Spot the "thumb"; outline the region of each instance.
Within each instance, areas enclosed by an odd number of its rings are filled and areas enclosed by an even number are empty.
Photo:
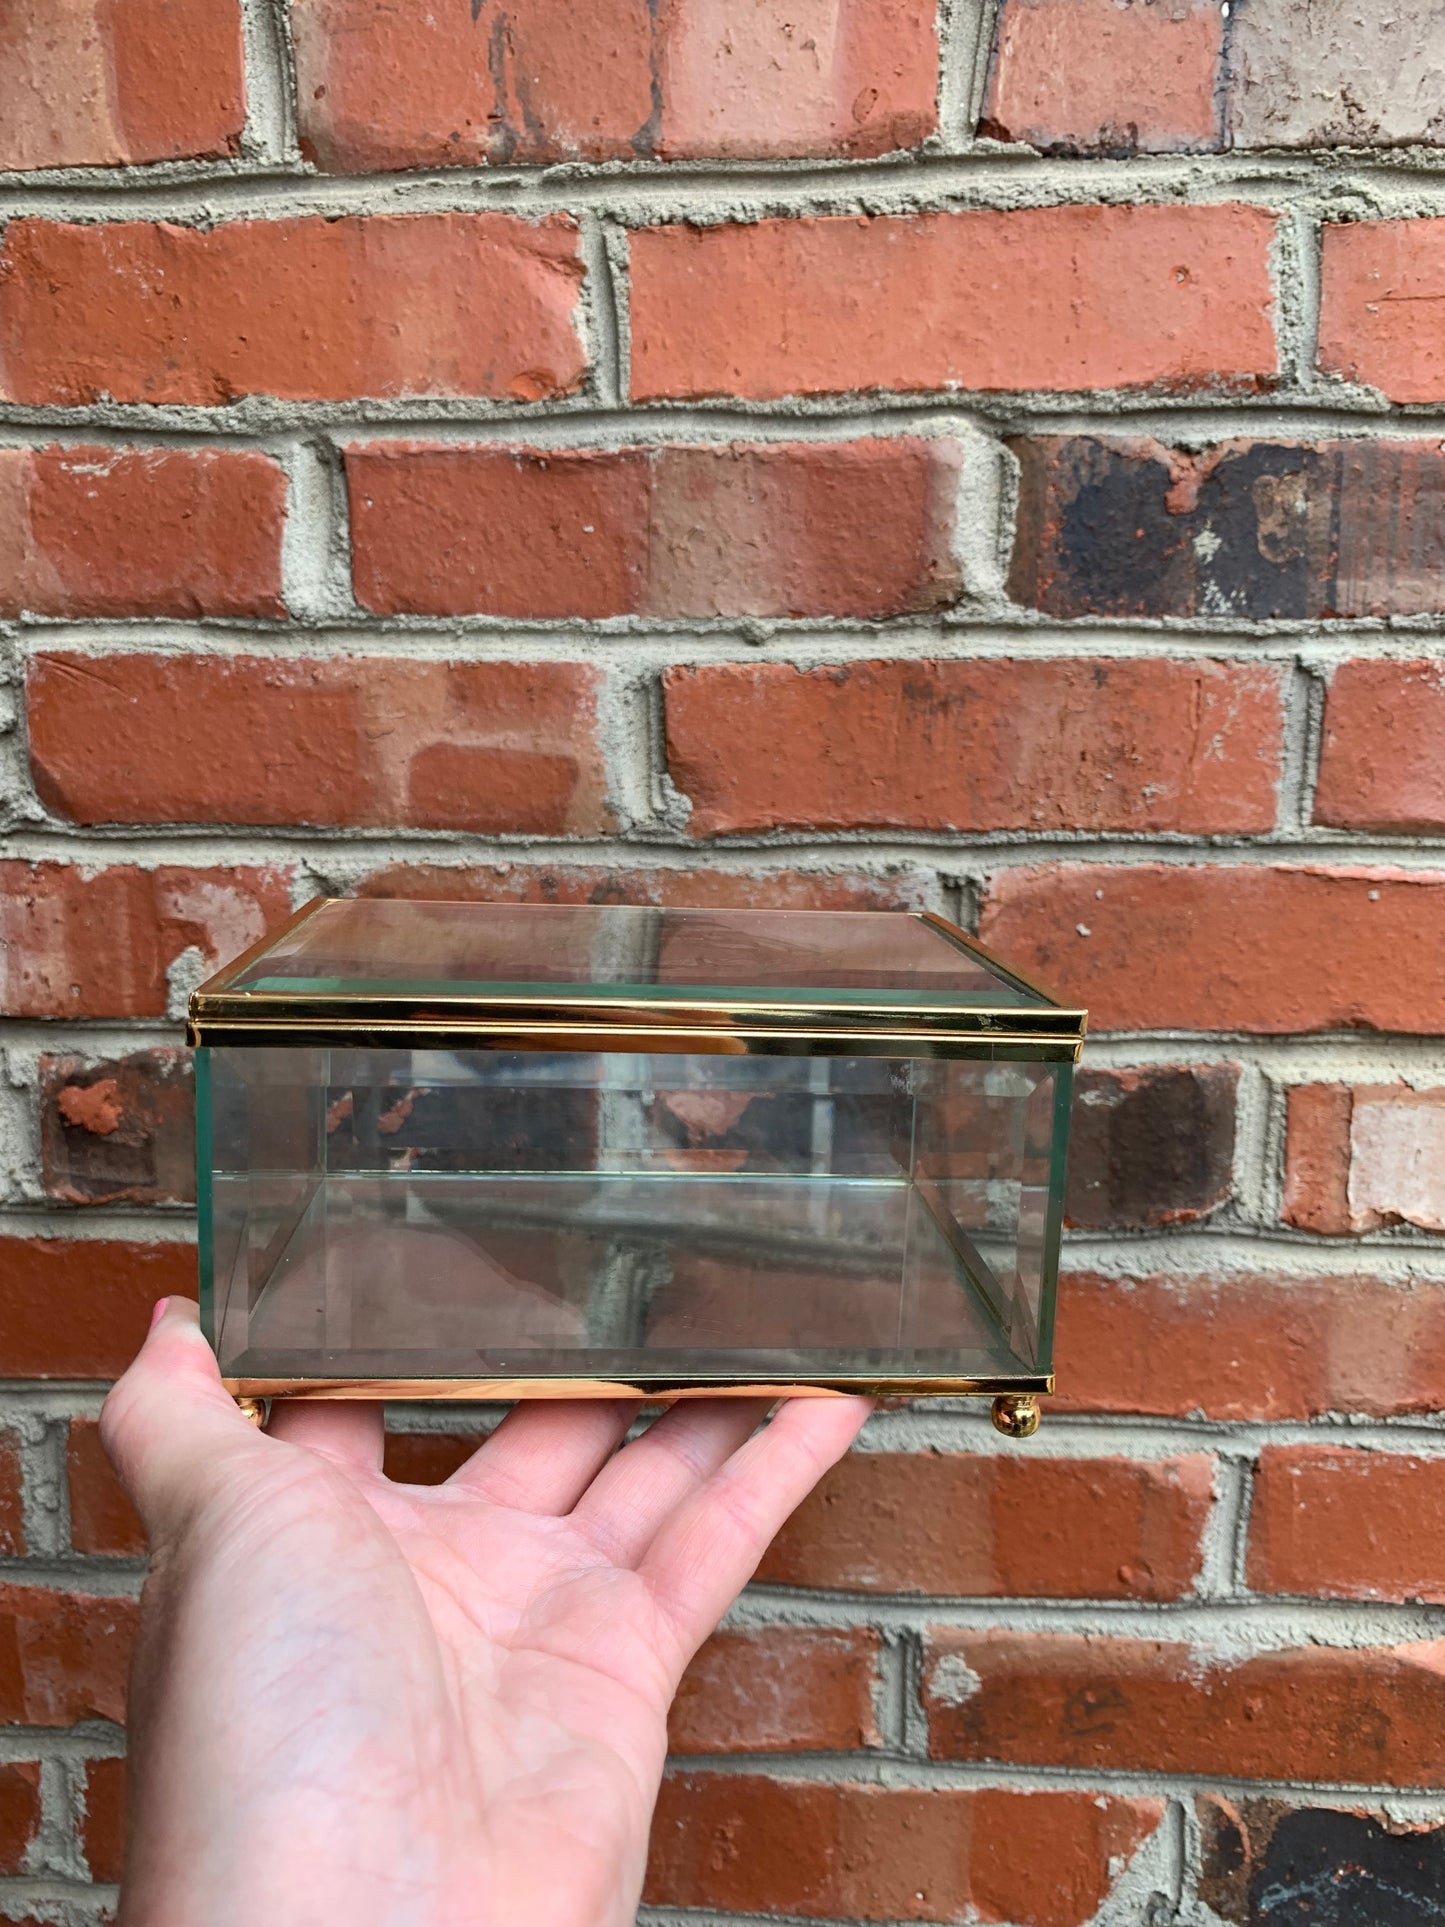
[[[153,1544],[177,1532],[210,1489],[217,1463],[242,1452],[263,1450],[257,1431],[223,1387],[215,1355],[200,1330],[197,1304],[187,1298],[173,1297],[158,1304],[148,1335],[137,1357],[109,1393],[100,1416],[101,1439],[125,1489],[140,1514]]]

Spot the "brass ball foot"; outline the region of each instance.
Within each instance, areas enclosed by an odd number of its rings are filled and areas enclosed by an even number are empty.
[[[236,1401],[237,1406],[242,1415],[258,1428],[264,1425],[266,1418],[266,1407],[264,1399],[248,1396],[237,1396]]]
[[[1025,1439],[1034,1435],[1039,1428],[1041,1415],[1038,1399],[1031,1395],[1000,1395],[994,1399],[992,1406],[992,1421],[995,1428],[1005,1436],[1015,1439]]]

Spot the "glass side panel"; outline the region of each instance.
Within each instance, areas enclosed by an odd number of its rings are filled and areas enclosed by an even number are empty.
[[[228,1378],[716,1378],[750,1382],[839,1377],[988,1377],[1040,1370],[1055,1278],[1061,1164],[1050,1156],[1056,1104],[1050,1067],[950,1060],[212,1047],[205,1082],[210,1147],[207,1327]]]
[[[1044,1005],[1047,1001],[999,973],[917,917],[906,913],[677,910],[609,905],[529,906],[346,898],[329,903],[253,961],[229,987],[236,991],[277,992],[506,994],[562,984],[620,994],[705,1000],[745,991],[775,1001],[806,1001],[819,990],[835,1000]]]

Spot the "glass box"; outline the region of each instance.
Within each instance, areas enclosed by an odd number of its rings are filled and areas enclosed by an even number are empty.
[[[235,1395],[513,1397],[805,1390],[993,1396],[1000,1427],[1023,1434],[1037,1422],[1036,1394],[1052,1389],[1052,1335],[1072,1073],[1086,1023],[932,914],[529,906],[324,898],[193,993],[188,1034],[196,1047],[202,1319]]]

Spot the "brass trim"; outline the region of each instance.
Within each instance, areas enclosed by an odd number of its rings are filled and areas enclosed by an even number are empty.
[[[324,1021],[275,1017],[233,1022],[189,1022],[186,1035],[190,1045],[387,1047],[409,1045],[449,1048],[655,1054],[808,1055],[821,1049],[836,1054],[995,1059],[1002,1053],[1044,1061],[1077,1062],[1082,1040],[1073,1036],[1022,1032],[815,1030],[808,1028],[742,1029],[685,1028],[637,1030],[463,1019],[416,1019]]]
[[[236,1398],[373,1399],[491,1402],[530,1398],[557,1399],[601,1398],[654,1400],[725,1396],[771,1397],[861,1395],[884,1397],[956,1396],[1017,1397],[1053,1393],[1054,1375],[1020,1373],[978,1377],[831,1377],[819,1380],[742,1382],[735,1379],[640,1377],[630,1382],[588,1378],[390,1378],[384,1379],[222,1378],[223,1387]]]
[[[991,1417],[994,1427],[1003,1435],[1016,1440],[1022,1440],[1033,1436],[1039,1429],[1041,1415],[1037,1397],[1030,1395],[1022,1396],[1007,1394],[994,1398]]]
[[[199,997],[227,989],[236,976],[329,903],[342,900],[324,896],[311,899],[282,924],[264,935],[192,992],[189,1002],[193,1006]]]
[[[917,912],[920,919],[958,947],[981,960],[998,975],[1044,1000],[1062,1013],[1073,1014],[1057,995],[1032,977],[1005,963],[976,939],[951,921],[934,912]],[[1080,1011],[1079,1015],[1087,1022],[1087,1012]]]

